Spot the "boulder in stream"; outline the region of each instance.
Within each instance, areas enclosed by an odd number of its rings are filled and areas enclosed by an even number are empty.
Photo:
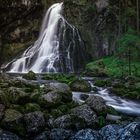
[[[101,97],[92,95],[93,96],[88,96],[90,97],[86,100],[86,104],[92,108],[90,109],[93,109],[96,113],[100,115],[100,114],[104,114],[103,115],[107,113],[107,107],[105,103],[105,100],[102,98]]]
[[[91,91],[91,87],[89,83],[87,81],[83,80],[77,80],[73,82],[72,82],[70,86],[72,90],[73,91],[86,92],[90,92]]]

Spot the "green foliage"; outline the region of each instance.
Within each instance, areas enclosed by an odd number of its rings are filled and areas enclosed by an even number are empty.
[[[120,60],[121,61],[117,64],[121,66],[121,69],[124,69],[126,65],[122,64],[124,63],[128,63],[128,71],[130,76],[133,72],[132,71],[132,61],[138,60],[138,55],[140,54],[138,54],[140,42],[140,37],[137,35],[136,34],[134,30],[130,28],[129,28],[128,32],[121,36],[119,40],[118,41],[119,44],[118,49],[118,55]]]
[[[106,71],[109,76],[113,76],[117,77],[126,76],[128,75],[128,64],[123,60],[122,60],[119,58],[115,56],[111,56],[113,57],[107,57],[102,59],[103,63],[104,62],[106,69]],[[135,61],[133,60],[131,65],[132,67],[132,71],[133,75],[140,76],[140,62],[136,60]],[[97,62],[98,60],[87,64],[86,68],[91,70],[95,68],[96,67],[98,67]]]
[[[71,74],[47,74],[45,75],[44,75],[43,79],[48,80],[56,80],[62,83],[65,83],[69,85],[74,81],[78,79],[77,78],[75,75]]]
[[[86,11],[89,13],[93,14],[93,11],[95,13],[97,9],[95,3],[94,5],[90,5],[88,6]]]
[[[24,78],[28,80],[36,80],[36,75],[33,71],[29,71],[27,74],[23,75],[23,79]]]
[[[112,76],[127,76],[129,74],[129,70],[131,65],[131,74],[136,76],[140,76],[140,68],[139,55],[140,37],[137,35],[136,34],[134,30],[130,28],[127,33],[122,36],[121,37],[118,41],[118,48],[117,53],[119,53],[115,56],[103,58],[102,60],[98,60],[90,63],[86,66],[88,70],[101,69],[102,69],[102,67],[98,65],[99,61],[103,61],[104,66],[107,73],[107,75]],[[129,59],[131,59],[131,64],[130,66],[129,64]],[[132,53],[130,54],[129,55],[129,50]]]
[[[123,53],[127,51],[130,46],[130,49],[137,49],[137,48],[140,44],[140,38],[137,34],[136,36],[135,30],[134,30],[130,28],[129,27],[128,32],[121,36],[119,40],[118,41],[119,45],[118,50],[118,52]]]
[[[115,115],[119,115],[119,114],[113,107],[109,106],[107,106],[107,113],[110,114]]]
[[[103,116],[99,116],[98,119],[97,124],[98,128],[101,128],[105,126],[106,124],[105,118]]]

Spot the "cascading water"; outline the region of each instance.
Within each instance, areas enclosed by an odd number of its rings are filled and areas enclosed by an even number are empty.
[[[9,63],[6,67],[6,71],[17,73],[25,73],[31,70],[37,73],[46,72],[77,72],[84,66],[86,57],[85,54],[85,47],[84,43],[81,38],[78,30],[73,26],[66,21],[62,15],[63,7],[63,3],[56,3],[49,8],[45,16],[40,33],[38,40],[36,41],[34,45],[30,47],[23,53],[21,57]]]

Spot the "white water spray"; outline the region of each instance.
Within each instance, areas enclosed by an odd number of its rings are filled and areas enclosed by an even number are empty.
[[[17,73],[26,73],[31,70],[35,72],[35,73],[48,72],[55,72],[53,73],[60,72],[73,72],[75,71],[74,66],[74,62],[78,64],[79,66],[79,62],[75,62],[81,60],[82,64],[83,62],[84,56],[80,54],[83,48],[84,50],[84,44],[81,38],[77,29],[66,21],[62,15],[63,7],[63,3],[56,3],[51,6],[48,10],[44,18],[39,37],[35,44],[27,49],[20,58],[9,63],[6,67],[8,70],[8,72]],[[77,50],[78,50],[80,55],[75,56]],[[80,49],[75,47],[82,47]],[[75,46],[75,44],[79,45]],[[82,56],[83,58],[80,57]]]

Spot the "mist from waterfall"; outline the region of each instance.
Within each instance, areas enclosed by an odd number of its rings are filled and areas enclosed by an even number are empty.
[[[63,3],[56,3],[51,6],[46,13],[44,18],[38,39],[34,44],[35,45],[31,46],[27,49],[25,51],[20,57],[20,58],[16,59],[9,63],[7,65],[8,72],[15,73],[26,73],[31,70],[35,72],[35,73],[50,72],[56,73],[59,72],[73,72],[78,71],[84,66],[85,58],[85,46],[83,40],[82,40],[78,30],[72,25],[67,22],[62,15],[63,9]]]

